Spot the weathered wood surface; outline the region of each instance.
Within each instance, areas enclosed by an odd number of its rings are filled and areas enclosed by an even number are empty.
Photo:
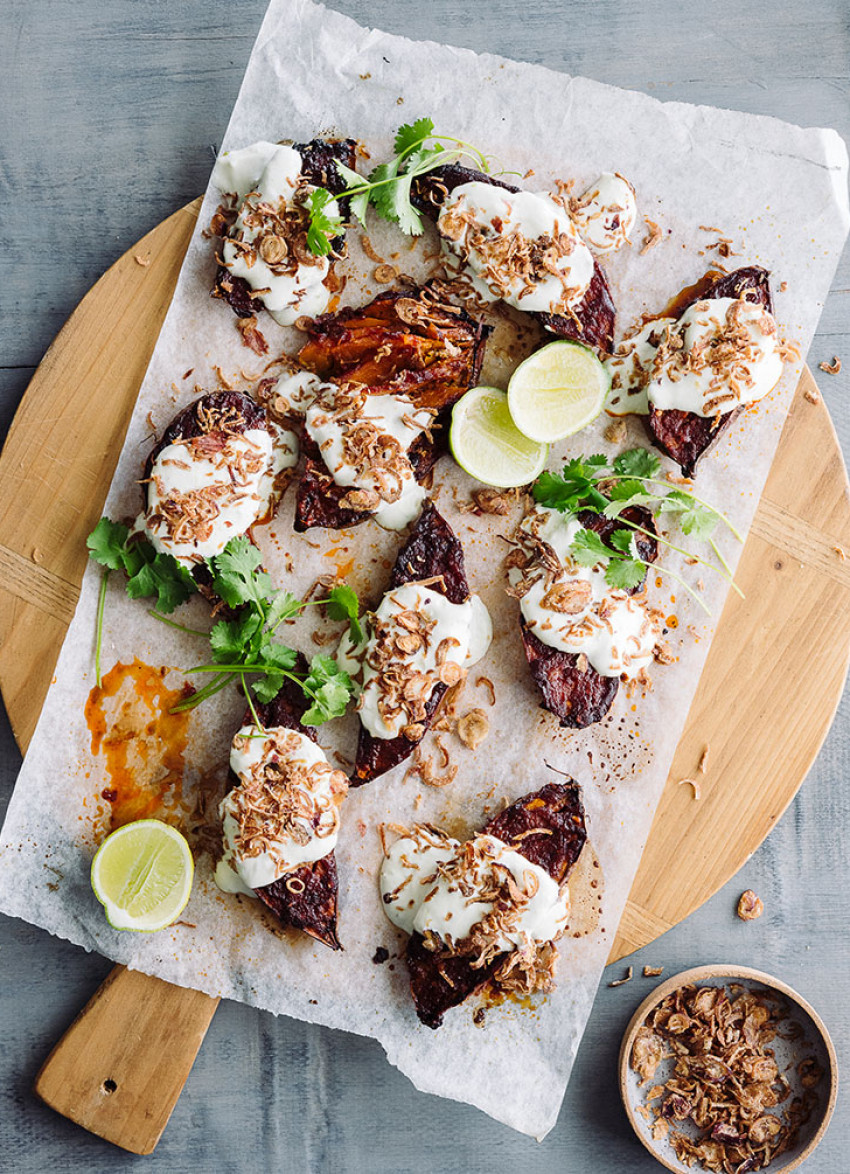
[[[0,149],[4,269],[0,339],[0,426],[6,427],[36,362],[77,301],[100,273],[142,233],[202,189],[214,144],[224,127],[264,6],[254,2],[142,6],[123,0],[104,5],[14,0],[6,5],[0,72],[5,134]],[[541,1147],[517,1136],[464,1107],[421,1096],[389,1066],[375,1043],[262,1015],[238,1004],[222,1004],[165,1137],[148,1165],[171,1172],[224,1169],[443,1171],[487,1169],[657,1170],[633,1139],[616,1099],[616,1057],[620,1034],[650,979],[632,984],[600,992],[558,1126]],[[483,7],[437,0],[424,7],[404,0],[335,0],[335,6],[360,20],[396,31],[499,52],[672,98],[737,107],[809,124],[833,125],[850,138],[849,39],[844,3],[818,0],[807,5],[718,2],[709,14],[668,1],[521,5],[495,0]],[[850,869],[846,848],[850,798],[844,777],[850,740],[850,709],[844,702],[829,740],[795,804],[741,875],[689,920],[632,960],[637,974],[645,961],[672,970],[722,957],[778,973],[810,998],[829,1024],[841,1056],[850,1054],[850,1016],[844,995],[850,952],[843,907]],[[43,1057],[110,968],[108,963],[6,919],[0,926],[0,1167],[25,1171],[49,1168],[111,1171],[139,1161],[78,1130],[33,1100],[28,1089]],[[809,361],[844,355],[846,371],[820,381],[846,454],[850,451],[850,265],[844,260]],[[850,1111],[841,1105],[815,1163],[826,1174],[845,1171]],[[19,761],[7,726],[0,736],[0,804],[5,806]],[[762,921],[746,925],[733,918],[736,894],[751,885],[767,905]]]

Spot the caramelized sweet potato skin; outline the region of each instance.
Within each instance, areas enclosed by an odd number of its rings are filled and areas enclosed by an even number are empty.
[[[430,435],[420,435],[408,451],[417,480],[421,483],[447,448],[447,432],[452,405],[478,381],[489,327],[475,321],[463,309],[435,301],[430,285],[419,289],[405,289],[380,295],[366,306],[316,318],[308,327],[309,340],[299,354],[300,365],[325,379],[362,383],[378,394],[406,394],[416,407],[431,408],[437,411]],[[315,526],[337,529],[359,524],[372,516],[367,512],[350,509],[339,504],[351,487],[338,486],[330,475],[316,445],[302,430],[302,448],[305,464],[296,496],[295,530],[302,531]]]
[[[613,352],[616,311],[605,274],[598,261],[594,258],[594,273],[588,290],[571,315],[554,315],[537,312],[533,314],[545,329],[558,337],[582,342],[607,354]],[[481,172],[455,163],[434,170],[414,181],[412,188],[412,202],[424,214],[436,220],[445,197],[457,187],[470,182],[484,183],[515,193],[522,189]]]
[[[255,890],[256,895],[275,915],[283,925],[296,928],[335,950],[342,949],[337,936],[338,877],[335,856],[332,852],[319,860],[303,865],[268,885]],[[294,682],[287,680],[278,696],[269,703],[256,705],[257,714],[265,727],[281,727],[293,729],[316,741],[316,730],[312,727],[303,725],[300,720],[307,708],[307,700]],[[295,669],[300,673],[307,671],[306,661],[301,655]],[[286,884],[294,881],[303,885],[303,891],[293,892]],[[254,721],[249,709],[243,719],[246,725]],[[238,781],[231,774],[231,783]]]
[[[569,728],[584,728],[603,719],[611,708],[619,689],[620,679],[602,676],[589,665],[582,671],[579,667],[579,656],[545,645],[520,618],[521,638],[533,678],[543,698],[542,707],[558,717],[562,726]],[[584,527],[596,531],[605,542],[621,524],[593,511],[580,511],[579,519]],[[651,513],[642,507],[631,507],[623,511],[623,518],[654,532],[655,528]],[[649,563],[655,561],[658,551],[658,541],[639,533],[636,540],[639,556]],[[631,593],[635,593],[643,587],[641,582]]]
[[[443,582],[433,584],[433,589],[443,594],[453,603],[462,603],[470,596],[461,544],[449,526],[429,500],[407,541],[398,554],[391,576],[389,590],[405,584],[442,575]],[[351,786],[355,787],[371,781],[408,758],[422,738],[412,741],[403,736],[391,739],[374,738],[361,724],[359,732],[355,766],[351,776]],[[446,691],[446,686],[438,682],[427,702],[424,736]]]
[[[559,885],[569,877],[587,838],[584,808],[579,785],[570,779],[568,782],[548,784],[536,792],[524,796],[487,823],[484,832],[504,841],[533,863],[546,870]],[[459,1005],[469,996],[488,982],[498,968],[501,958],[482,968],[474,968],[467,957],[444,950],[428,951],[420,934],[413,934],[408,941],[406,957],[417,1015],[425,1025],[435,1029],[439,1027],[447,1010]],[[545,829],[541,835],[524,835],[535,828]]]
[[[334,141],[315,139],[305,144],[294,144],[294,149],[300,153],[302,158],[302,173],[312,185],[326,188],[332,195],[339,196],[346,188],[346,182],[336,168],[337,161],[354,170],[356,158],[356,141],[352,139]],[[263,308],[262,302],[253,300],[251,288],[244,279],[231,275],[226,267],[219,265],[216,272],[212,296],[227,301],[237,316],[243,318],[253,316]],[[331,243],[335,250],[341,248],[344,241],[344,235]],[[348,216],[348,202],[340,200],[342,216]]]
[[[743,409],[738,408],[717,417],[704,417],[697,414],[673,409],[661,410],[651,407],[646,423],[652,440],[659,449],[679,464],[684,476],[693,478],[699,460],[739,415]],[[760,304],[772,314],[772,302],[768,270],[752,265],[718,277],[676,308],[682,313],[698,300],[724,298],[739,298],[745,291],[749,300]]]

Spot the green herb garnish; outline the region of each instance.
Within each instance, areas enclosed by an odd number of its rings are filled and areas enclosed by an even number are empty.
[[[196,666],[186,674],[213,673],[215,678],[207,686],[175,707],[175,712],[193,708],[236,679],[240,681],[257,725],[262,728],[253,702],[268,703],[275,699],[287,679],[296,682],[312,703],[301,720],[304,725],[317,725],[343,714],[354,693],[353,682],[332,657],[319,655],[313,657],[306,675],[295,672],[299,654],[274,636],[283,622],[296,618],[308,605],[321,603],[342,610],[345,618],[359,629],[359,602],[353,590],[345,584],[333,588],[326,600],[302,601],[288,591],[275,589],[269,575],[261,568],[262,554],[244,535],[231,540],[223,552],[208,561],[213,577],[213,588],[231,607],[239,609],[239,615],[231,620],[219,620],[209,633],[212,662]]]
[[[638,555],[635,533],[641,533],[724,576],[736,591],[743,597],[713,537],[717,524],[723,522],[738,541],[744,541],[724,513],[685,490],[670,489],[668,482],[659,479],[661,460],[647,449],[635,448],[619,455],[612,461],[602,454],[576,458],[566,464],[561,475],[544,472],[533,486],[533,499],[543,506],[562,512],[577,514],[586,508],[622,523],[606,543],[593,530],[578,530],[571,544],[572,557],[581,565],[591,567],[605,562],[605,580],[614,588],[628,590],[640,584],[650,565]],[[653,516],[674,515],[685,535],[710,545],[717,562],[695,555],[622,515],[629,507],[644,506]],[[708,611],[700,594],[678,575],[664,567],[656,566],[657,570],[675,579]]]
[[[309,218],[309,226],[307,236],[307,246],[314,255],[321,257],[327,256],[331,250],[331,243],[335,237],[339,236],[343,228],[343,219],[339,216],[329,215],[326,209],[328,204],[334,198],[327,189],[319,187],[312,191],[305,205]]]
[[[262,567],[262,553],[244,536],[233,538],[219,555],[207,560],[215,592],[239,614],[231,620],[219,620],[208,633],[169,620],[168,614],[197,589],[191,574],[170,555],[157,554],[145,539],[129,538],[129,528],[103,517],[87,540],[90,556],[105,568],[98,601],[95,663],[98,685],[101,681],[100,664],[106,579],[110,570],[123,570],[127,575],[127,593],[133,598],[156,595],[158,609],[149,613],[162,623],[186,633],[209,638],[212,662],[189,669],[189,674],[213,673],[213,680],[173,708],[172,713],[192,709],[238,679],[259,727],[253,699],[265,704],[275,698],[287,679],[297,682],[312,704],[302,719],[304,724],[316,725],[343,714],[355,690],[350,678],[329,655],[313,656],[307,675],[295,673],[298,653],[274,637],[282,623],[297,618],[308,605],[326,604],[331,619],[348,621],[352,641],[362,642],[358,596],[348,584],[337,584],[324,599],[301,601],[289,591],[275,589],[270,576]]]
[[[424,228],[422,216],[411,202],[411,187],[413,180],[440,166],[455,162],[464,157],[471,157],[482,171],[489,171],[486,157],[472,145],[452,136],[434,133],[434,122],[429,118],[420,118],[412,124],[404,124],[397,131],[394,142],[395,155],[393,159],[374,168],[366,178],[341,164],[336,164],[337,170],[349,184],[343,195],[350,200],[351,213],[364,227],[367,209],[370,203],[381,217],[394,223],[407,235],[420,235]]]

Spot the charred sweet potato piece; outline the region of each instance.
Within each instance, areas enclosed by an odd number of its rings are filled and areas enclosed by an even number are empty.
[[[305,864],[268,885],[255,890],[256,895],[275,915],[283,925],[296,928],[335,950],[341,949],[337,933],[338,880],[335,856],[332,852],[317,861]],[[300,724],[308,701],[294,682],[287,680],[277,697],[269,703],[257,706],[257,713],[264,726],[291,728],[316,741],[315,728]],[[306,659],[299,657],[296,672],[307,672]],[[254,721],[249,709],[244,718],[245,725]],[[235,785],[238,780],[231,773],[231,782]]]
[[[546,330],[559,337],[585,343],[607,354],[613,352],[615,318],[616,312],[606,277],[598,261],[594,258],[594,273],[586,294],[568,317],[535,312],[532,316],[536,318]],[[481,182],[515,193],[522,189],[473,169],[457,164],[450,164],[436,169],[414,181],[412,188],[412,202],[424,214],[436,221],[446,196],[457,187],[470,182]]]
[[[417,480],[422,482],[446,448],[447,429],[452,405],[478,381],[489,328],[475,321],[464,310],[439,301],[431,286],[382,294],[362,309],[347,309],[315,319],[307,328],[311,338],[298,355],[301,365],[324,379],[362,383],[378,394],[407,394],[416,408],[425,407],[438,410],[430,436],[422,434],[411,447],[409,454]],[[305,464],[296,497],[295,530],[302,531],[315,526],[337,529],[352,526],[368,519],[371,514],[344,507],[339,503],[351,488],[338,486],[330,475],[314,442],[304,434],[301,441]]]
[[[461,544],[447,523],[428,500],[409,538],[398,554],[390,580],[389,589],[394,589],[404,584],[440,576],[443,582],[433,583],[433,589],[443,594],[453,603],[462,603],[470,596]],[[403,736],[391,739],[374,738],[361,724],[355,766],[351,776],[351,787],[359,786],[376,778],[408,758],[422,738],[412,741]],[[446,691],[446,685],[437,683],[426,705],[426,721],[422,723],[424,736]]]
[[[562,726],[572,728],[584,728],[603,719],[611,708],[619,689],[619,678],[601,676],[589,664],[582,670],[579,666],[579,656],[546,645],[520,620],[522,642],[534,681],[542,695],[544,708],[558,717]],[[580,511],[579,519],[584,527],[596,531],[605,542],[621,524],[615,519],[609,519],[592,511]],[[655,528],[651,514],[641,507],[631,507],[623,511],[622,517],[653,532]],[[639,556],[647,562],[653,562],[657,557],[658,545],[655,539],[638,533],[636,540]],[[643,587],[642,582],[629,593],[634,594]]]
[[[238,391],[207,392],[185,407],[169,424],[147,458],[144,468],[142,488],[145,510],[148,506],[149,480],[155,461],[164,448],[178,441],[207,437],[211,446],[223,446],[227,435],[239,434],[252,429],[267,429],[267,419],[264,409],[248,395]],[[191,570],[199,591],[212,603],[221,607],[221,601],[212,588],[212,577],[206,563],[200,563]]]
[[[569,877],[587,838],[584,809],[579,785],[571,780],[565,783],[552,783],[518,800],[485,826],[484,832],[504,841],[533,863],[546,870],[559,885]],[[413,933],[408,942],[406,957],[417,1015],[425,1025],[435,1029],[440,1026],[446,1011],[464,1002],[467,997],[490,981],[504,956],[481,968],[472,967],[470,958],[444,949],[433,951],[427,948],[421,935]],[[536,828],[544,829],[540,835],[526,834]]]
[[[699,460],[718,438],[740,414],[741,408],[713,417],[704,417],[697,414],[673,409],[659,410],[650,406],[647,428],[656,446],[680,465],[684,477],[693,477]],[[745,292],[748,300],[759,304],[772,313],[772,301],[767,270],[755,266],[741,268],[729,274],[707,275],[707,280],[699,285],[694,293],[675,308],[680,315],[697,301],[721,298],[738,298]]]
[[[337,161],[351,169],[355,169],[356,153],[356,141],[351,139],[334,141],[315,139],[305,144],[294,144],[294,149],[300,153],[302,158],[302,173],[313,186],[326,188],[333,196],[339,196],[345,191],[347,184],[336,168]],[[252,289],[244,279],[230,274],[226,267],[218,265],[211,296],[227,301],[237,316],[243,318],[253,316],[263,308],[262,302],[254,299]],[[348,201],[339,200],[342,216],[348,216]],[[343,235],[332,242],[332,247],[339,251],[344,241]]]

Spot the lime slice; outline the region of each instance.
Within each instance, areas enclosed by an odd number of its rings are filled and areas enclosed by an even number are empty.
[[[501,488],[521,486],[535,479],[544,468],[548,455],[548,444],[531,441],[518,430],[511,418],[507,394],[498,388],[480,386],[469,390],[453,407],[450,434],[450,446],[453,456],[464,471],[486,484]]]
[[[92,863],[91,882],[96,898],[104,905],[108,922],[114,929],[150,932],[164,928],[175,920],[188,902],[192,887],[194,865],[188,842],[178,830],[159,820],[145,819],[128,824],[111,833],[99,848]]]
[[[517,367],[510,380],[508,388],[508,404],[513,421],[522,434],[539,442],[553,442],[575,434],[595,419],[600,412],[610,387],[610,375],[591,349],[579,343],[563,340],[546,344]]]

